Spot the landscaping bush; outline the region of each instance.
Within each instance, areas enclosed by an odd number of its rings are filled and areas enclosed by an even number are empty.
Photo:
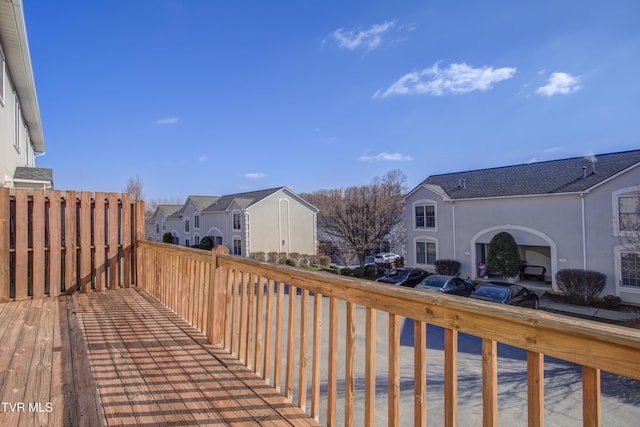
[[[344,276],[353,277],[354,275],[355,274],[353,269],[347,267],[340,269],[340,275]]]
[[[212,250],[214,246],[214,243],[212,238],[208,236],[204,236],[200,241],[200,242],[198,246],[200,249],[207,250]]]
[[[357,278],[363,278],[365,275],[365,269],[362,267],[357,267],[352,271],[354,272],[353,276]]]
[[[280,264],[285,264],[288,258],[288,254],[285,252],[280,252],[278,255],[278,261],[276,261]]]
[[[604,308],[612,310],[620,310],[622,306],[622,301],[621,297],[613,295],[606,295],[603,299]]]
[[[369,264],[365,266],[364,271],[364,277],[372,279],[375,279],[377,276],[377,267],[374,265]]]
[[[266,256],[265,252],[252,252],[250,255],[250,259],[252,259],[258,261],[266,261]]]
[[[435,260],[435,266],[436,274],[452,276],[459,276],[460,272],[461,263],[455,260],[443,259],[441,260]]]
[[[487,262],[487,270],[500,273],[505,280],[514,277],[520,272],[521,266],[521,260],[518,247],[512,235],[507,232],[500,232],[493,237],[488,245]]]
[[[267,255],[267,261],[270,263],[277,263],[278,259],[278,253],[276,252],[268,252]]]
[[[163,234],[162,241],[164,243],[173,243],[173,237],[171,233],[172,232],[167,232]]]
[[[286,265],[293,266],[295,267],[298,266],[298,261],[294,258],[290,257],[285,261]]]
[[[556,281],[560,290],[566,294],[570,303],[581,305],[587,305],[603,290],[606,283],[606,276],[599,272],[589,270],[573,269],[564,269],[556,272]]]
[[[331,257],[329,256],[323,255],[318,257],[318,262],[321,266],[325,267],[329,267],[331,263]]]
[[[290,252],[288,256],[290,259],[294,259],[298,264],[300,261],[301,255],[299,253],[295,252]]]

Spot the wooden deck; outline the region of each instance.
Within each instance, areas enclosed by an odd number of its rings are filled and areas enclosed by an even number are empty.
[[[205,337],[140,289],[129,288],[103,292],[93,292],[0,304],[0,390],[1,396],[0,425],[96,426],[101,425],[195,425],[217,424],[268,425],[317,425],[314,421],[227,353],[208,344]]]

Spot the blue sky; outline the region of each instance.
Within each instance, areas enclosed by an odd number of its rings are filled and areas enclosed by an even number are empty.
[[[429,175],[640,148],[640,3],[636,1],[406,1],[402,2],[139,0],[40,2],[24,0],[25,16],[47,151],[36,166],[53,168],[56,188],[92,191],[122,191],[131,175],[141,177],[146,197],[174,200],[193,195],[217,195],[285,185],[298,192],[365,184],[393,169],[402,169],[412,188]]]

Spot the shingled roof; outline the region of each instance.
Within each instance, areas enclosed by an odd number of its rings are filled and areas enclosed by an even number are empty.
[[[21,180],[42,181],[51,183],[53,180],[53,173],[51,168],[22,167],[16,167],[14,174],[14,180]]]
[[[286,187],[275,188],[255,191],[249,192],[226,195],[219,197],[216,201],[202,211],[205,212],[222,212],[226,211],[232,202],[235,201],[244,209],[245,209],[269,196],[274,193],[281,190]]]
[[[640,150],[630,151],[564,159],[487,169],[466,171],[439,175],[430,176],[423,181],[421,185],[436,185],[441,187],[451,199],[464,199],[475,198],[572,193],[586,191],[622,172],[640,163]]]

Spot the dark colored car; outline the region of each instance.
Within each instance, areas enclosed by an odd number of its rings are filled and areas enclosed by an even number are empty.
[[[471,298],[487,301],[495,302],[503,304],[533,308],[538,310],[539,298],[537,294],[521,285],[517,284],[512,284],[504,282],[488,282],[478,287]]]
[[[442,275],[432,275],[427,277],[414,288],[425,290],[457,295],[468,296],[474,292],[475,288],[473,284],[458,277]]]
[[[394,268],[385,275],[375,280],[379,282],[391,284],[398,286],[414,287],[416,284],[421,282],[429,273],[424,270],[417,268]]]

